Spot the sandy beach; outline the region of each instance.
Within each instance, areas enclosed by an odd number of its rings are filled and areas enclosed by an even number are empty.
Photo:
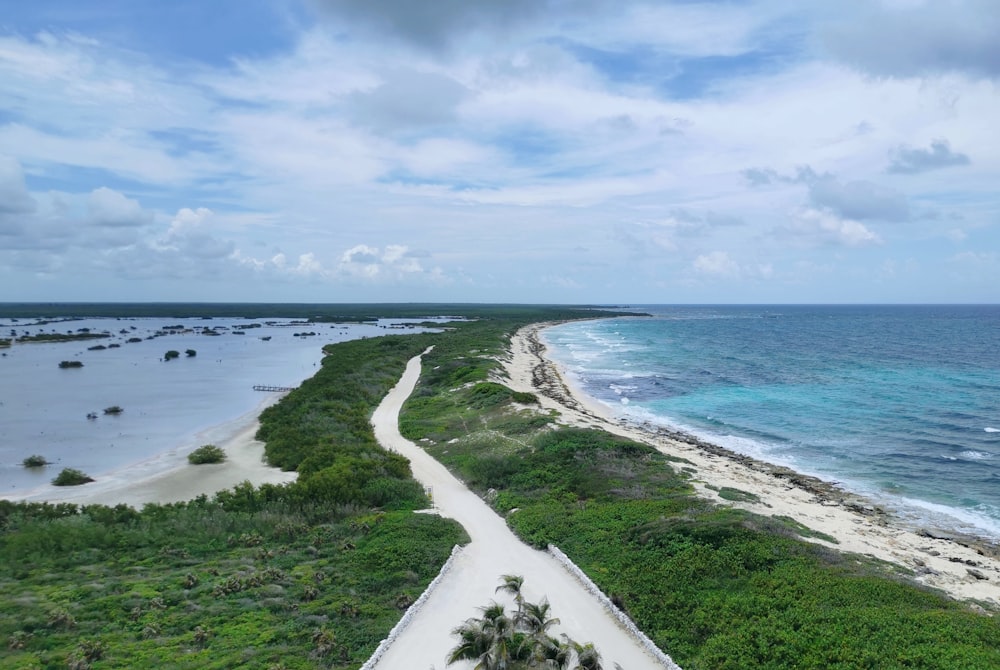
[[[38,502],[115,505],[124,504],[139,508],[148,503],[168,503],[186,501],[203,494],[209,495],[247,481],[255,485],[266,483],[280,484],[295,481],[297,474],[268,466],[264,461],[264,443],[254,439],[259,426],[258,417],[263,409],[279,400],[281,396],[276,394],[261,403],[253,410],[234,420],[206,430],[196,436],[195,445],[212,443],[226,451],[227,459],[221,464],[190,465],[186,458],[191,448],[177,448],[144,462],[136,463],[95,477],[96,481],[78,486],[60,487],[45,485],[19,496],[7,496],[8,499]],[[59,471],[51,468],[53,477]]]
[[[568,378],[546,355],[540,332],[550,324],[533,324],[513,335],[509,357],[503,361],[506,377],[502,381],[516,390],[538,393],[544,409],[559,411],[560,421],[568,425],[595,427],[651,445],[664,453],[689,460],[693,469],[692,482],[699,494],[720,504],[734,505],[764,515],[787,515],[812,529],[838,539],[836,545],[816,539],[810,540],[839,550],[872,556],[912,571],[915,580],[959,599],[987,601],[1000,607],[1000,557],[995,546],[932,529],[908,529],[870,501],[815,478],[796,473],[786,468],[770,465],[684,435],[649,426],[634,425],[614,417],[609,407],[573,387]],[[731,487],[757,495],[757,502],[731,502],[722,500],[713,489]]]

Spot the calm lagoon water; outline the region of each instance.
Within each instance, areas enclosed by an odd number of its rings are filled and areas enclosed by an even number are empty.
[[[275,395],[251,390],[254,385],[296,386],[317,371],[325,344],[387,333],[379,324],[306,324],[287,319],[122,319],[104,318],[32,325],[33,319],[0,319],[0,335],[78,332],[83,329],[114,334],[111,338],[59,343],[18,343],[0,350],[0,496],[21,495],[48,482],[63,467],[73,467],[99,478],[102,473],[129,467],[144,476],[171,466],[177,459],[163,457],[187,452],[205,442],[224,439],[227,426],[258,409]],[[31,454],[41,454],[56,465],[40,469],[25,469],[20,462]],[[152,337],[167,326],[183,326],[180,333]],[[62,360],[82,361],[84,368],[59,369]],[[118,416],[103,415],[103,409],[117,404],[125,410]],[[164,362],[163,357],[167,350],[179,350],[180,358]],[[93,351],[88,346],[119,344],[117,348]],[[213,327],[219,336],[201,335],[200,330]],[[188,348],[198,352],[193,358],[184,354]],[[294,335],[314,331],[315,337]],[[127,343],[129,338],[142,338],[138,343]]]
[[[544,331],[553,358],[563,364],[581,388],[626,419],[678,428],[739,452],[831,480],[894,507],[904,518],[1000,539],[1000,306],[776,306],[690,307],[641,306],[654,317],[601,320],[566,324]]]

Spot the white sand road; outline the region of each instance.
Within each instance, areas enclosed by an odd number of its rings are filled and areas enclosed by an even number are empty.
[[[536,602],[547,596],[554,615],[562,621],[555,632],[565,633],[578,642],[592,642],[601,653],[604,667],[610,670],[617,664],[626,670],[661,669],[667,667],[648,653],[558,561],[545,552],[532,549],[517,539],[501,518],[438,462],[413,443],[402,437],[398,429],[398,415],[403,402],[412,393],[420,373],[420,356],[410,360],[400,381],[389,393],[373,414],[372,421],[376,438],[384,446],[410,459],[414,477],[431,490],[435,507],[442,516],[453,518],[465,528],[472,540],[456,558],[452,569],[444,577],[409,625],[392,643],[374,667],[383,670],[445,668],[447,651],[457,643],[449,632],[466,619],[478,614],[477,608],[492,600],[505,601],[495,591],[504,573],[524,576],[524,595],[529,601]],[[473,664],[457,664],[452,668],[470,668]]]

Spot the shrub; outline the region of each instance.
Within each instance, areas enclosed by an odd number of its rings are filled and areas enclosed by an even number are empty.
[[[116,415],[120,414],[124,411],[122,407],[115,405],[116,406],[111,406],[104,409],[103,411],[105,415]]]
[[[168,350],[164,355],[164,360],[167,361],[177,358],[181,355],[177,350]]]
[[[538,398],[534,393],[518,391],[513,391],[511,394],[512,401],[523,404],[534,404],[538,403]]]
[[[191,357],[192,357],[196,356],[197,352],[193,349],[187,349],[185,352],[186,356]]]
[[[64,468],[51,482],[57,486],[73,486],[80,485],[94,481],[94,479],[90,477],[85,473],[79,470],[72,468]]]
[[[225,450],[215,445],[207,444],[196,449],[187,456],[190,463],[196,465],[200,464],[217,463],[223,462],[226,458]]]
[[[62,369],[79,368],[83,368],[83,363],[80,361],[61,361],[57,366]]]
[[[22,465],[27,468],[32,468],[43,467],[49,463],[42,455],[35,454],[25,458],[22,462]]]

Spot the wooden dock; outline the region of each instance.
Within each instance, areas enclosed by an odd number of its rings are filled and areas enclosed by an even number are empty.
[[[286,387],[282,386],[262,385],[254,385],[253,387],[253,391],[275,392],[288,392],[294,390],[298,387]]]

